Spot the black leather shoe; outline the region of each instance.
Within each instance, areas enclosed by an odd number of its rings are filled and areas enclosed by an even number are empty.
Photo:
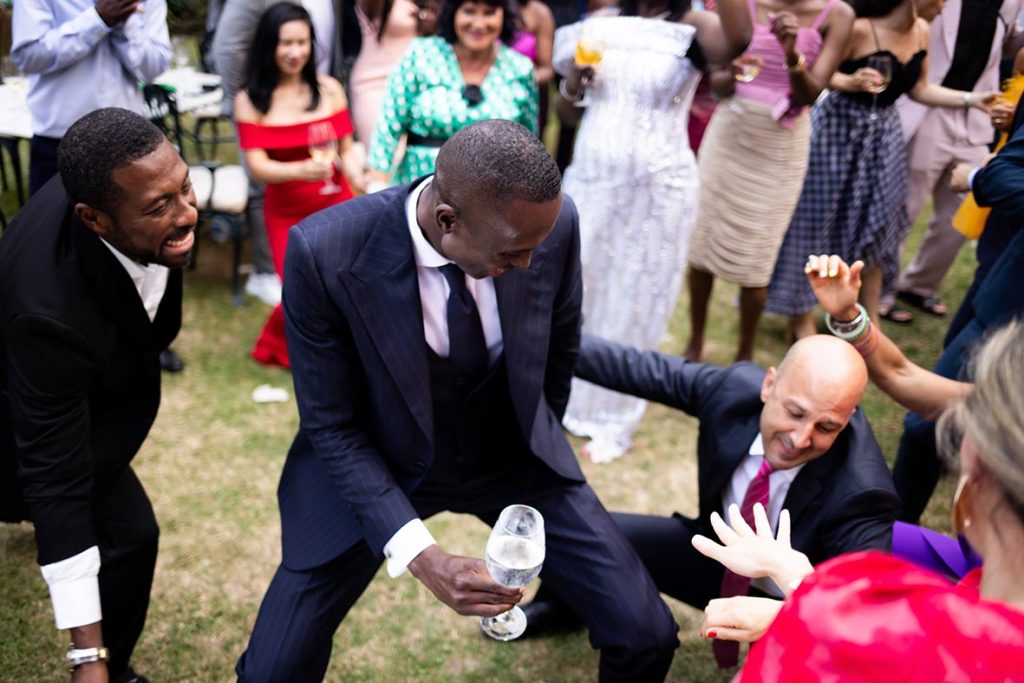
[[[168,348],[160,353],[159,360],[162,370],[172,373],[182,372],[185,364],[182,359],[172,349]]]
[[[527,619],[527,627],[520,639],[527,638],[544,637],[557,634],[580,630],[584,627],[584,623],[563,603],[541,598],[521,607]]]

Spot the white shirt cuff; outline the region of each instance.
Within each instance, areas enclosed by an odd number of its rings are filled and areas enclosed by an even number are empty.
[[[973,185],[974,179],[976,175],[981,169],[980,167],[976,167],[972,170],[971,170],[968,176],[968,185],[971,190],[973,190]]]
[[[57,629],[63,630],[77,627],[101,621],[102,617],[98,579],[101,562],[98,546],[94,546],[76,555],[61,561],[41,566],[41,572],[49,588]]]
[[[418,518],[409,521],[395,533],[385,545],[383,551],[387,561],[387,570],[390,578],[396,578],[402,575],[408,566],[424,549],[436,543],[433,537],[422,521]]]

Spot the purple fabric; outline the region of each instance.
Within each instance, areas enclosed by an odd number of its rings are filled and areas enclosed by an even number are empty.
[[[982,565],[982,560],[961,535],[958,540],[932,530],[901,522],[896,522],[893,531],[892,554],[913,563],[942,575],[954,581],[958,581],[970,571]]]
[[[537,60],[537,41],[536,36],[526,31],[516,31],[513,37],[513,43],[508,47],[528,58],[532,63],[536,64]]]

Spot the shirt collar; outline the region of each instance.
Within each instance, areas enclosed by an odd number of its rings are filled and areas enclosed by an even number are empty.
[[[424,235],[418,223],[417,216],[417,204],[422,193],[432,181],[432,176],[411,191],[406,202],[406,214],[413,245],[415,259],[417,267],[434,268],[439,268],[454,262],[442,255],[433,247]]]
[[[748,454],[752,460],[756,459],[759,468],[765,455],[765,451],[762,434],[759,432],[752,443],[748,451]],[[769,477],[773,477],[786,480],[792,482],[806,464],[806,462],[795,467],[778,470],[773,470]]]

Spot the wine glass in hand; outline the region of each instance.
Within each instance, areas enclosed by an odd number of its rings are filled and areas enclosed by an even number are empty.
[[[502,511],[491,533],[486,548],[485,561],[492,578],[498,583],[513,588],[523,588],[540,574],[545,555],[544,524],[542,515],[534,508],[523,505],[510,505]],[[522,609],[517,606],[506,612],[493,617],[482,618],[480,624],[483,632],[495,640],[506,641],[517,639],[526,629],[526,617]]]
[[[580,107],[585,107],[591,104],[589,89],[593,79],[595,70],[602,60],[604,52],[604,42],[595,36],[584,31],[577,43],[574,57],[575,65],[582,73],[580,79],[580,87],[585,89],[582,97],[575,104]]]
[[[877,96],[886,90],[891,80],[892,74],[892,59],[889,55],[881,54],[868,56],[866,67],[875,70],[879,76],[878,80],[873,84],[867,87],[868,92],[872,92],[872,110],[870,118],[873,120],[877,118]]]
[[[338,155],[339,142],[337,134],[332,124],[327,121],[310,125],[308,129],[308,144],[310,155],[313,161],[333,165]],[[326,181],[320,191],[322,195],[338,193],[343,189],[333,181],[333,168],[332,175]]]

